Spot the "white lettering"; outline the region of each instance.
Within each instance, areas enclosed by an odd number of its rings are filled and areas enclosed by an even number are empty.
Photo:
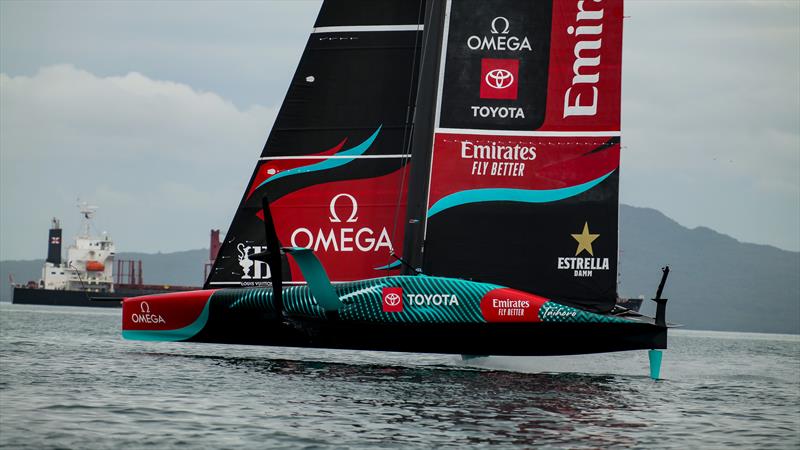
[[[366,252],[374,245],[375,239],[371,236],[373,236],[373,231],[368,228],[362,228],[356,233],[355,242],[356,246],[359,251]],[[362,238],[365,234],[367,237]]]
[[[131,315],[131,321],[135,323],[160,324],[166,324],[166,322],[161,315],[153,314],[148,314],[144,313],[138,314],[135,313]]]
[[[513,300],[507,299],[503,300],[494,298],[496,299],[492,299],[492,304],[493,308],[522,308],[524,309],[530,307],[530,301],[526,300]]]
[[[341,244],[339,247],[341,251],[345,252],[349,252],[353,251],[353,247],[349,244],[353,242],[352,232],[353,234],[353,228],[342,228],[340,231],[340,240]]]
[[[292,234],[290,238],[291,243],[293,247],[311,248],[314,240],[313,235],[309,229],[303,228],[297,228]],[[307,242],[303,245],[299,243],[296,239],[298,234],[302,234],[307,237]]]
[[[336,237],[333,230],[331,229],[326,236],[323,231],[324,230],[319,230],[317,239],[316,243],[313,247],[316,252],[321,245],[326,252],[331,247],[335,252],[341,247],[337,245]]]
[[[592,103],[588,105],[581,105],[581,93],[577,94],[574,99],[574,103],[570,103],[571,92],[573,87],[567,89],[564,99],[564,117],[577,115],[584,116],[591,116],[596,115],[597,108],[598,92],[597,87],[591,86],[592,92],[593,92]]]
[[[378,234],[377,241],[375,237],[376,231],[369,227],[355,228],[346,227],[342,228],[335,228],[317,229],[316,234],[307,228],[299,228],[293,231],[290,237],[291,246],[307,248],[317,251],[321,249],[325,251],[348,252],[358,251],[363,252],[377,252],[383,250],[392,251],[392,246],[387,229],[383,227]],[[329,205],[330,213],[329,221],[333,224],[343,223],[342,218],[347,217],[345,223],[354,223],[358,221],[358,204],[356,198],[350,194],[342,193],[333,197]],[[346,198],[350,205],[349,215],[338,216],[336,208],[337,202],[341,198]]]
[[[542,318],[548,318],[552,317],[561,318],[568,318],[577,316],[577,311],[572,311],[560,308],[556,309],[549,308],[547,309],[542,309],[540,312]]]
[[[600,79],[599,67],[601,62],[601,55],[602,39],[590,40],[592,39],[580,40],[580,36],[602,36],[603,23],[591,25],[569,26],[566,31],[569,34],[578,38],[573,49],[574,60],[573,67],[573,77],[571,85],[564,93],[564,118],[571,116],[596,116],[599,97],[599,90],[595,85],[599,83]],[[579,21],[591,20],[598,21],[603,19],[603,9],[592,11],[584,10],[584,1],[577,1],[576,25]],[[585,103],[581,101],[582,94],[588,94],[590,88],[592,98],[591,103]],[[603,0],[594,0],[595,4]]]
[[[410,305],[423,306],[432,306],[430,305],[439,306],[459,306],[459,302],[457,296],[453,294],[407,294],[406,297]]]
[[[483,50],[506,51],[514,51],[516,52],[525,50],[532,51],[531,45],[527,37],[508,36],[486,36],[480,37],[472,34],[467,40],[467,45],[470,50]]]
[[[494,142],[483,144],[477,144],[466,140],[461,142],[461,159],[490,160],[501,160],[499,161],[487,161],[472,161],[472,175],[508,176],[521,177],[525,175],[525,161],[532,161],[537,157],[535,146],[527,146],[518,144],[512,145],[505,145]]]
[[[383,250],[391,251],[392,247],[388,232],[385,227],[381,229],[376,241],[375,236],[375,231],[370,228],[365,227],[360,229],[348,228],[342,228],[338,230],[330,229],[318,229],[316,236],[309,230],[305,228],[298,228],[291,234],[290,241],[292,246],[306,248],[314,250],[350,252],[357,250],[363,252],[377,252]]]
[[[519,161],[532,161],[536,159],[536,146],[526,146],[518,144],[512,145],[505,145],[494,142],[483,144],[476,144],[470,141],[465,140],[461,142],[461,155],[462,159],[496,160]]]
[[[595,270],[609,270],[610,266],[609,258],[573,257],[559,257],[557,261],[557,268],[560,270],[573,270],[576,276],[592,276],[591,272]],[[582,271],[583,271],[581,275],[577,274]]]
[[[466,42],[467,46],[470,50],[486,50],[509,51],[524,51],[522,50],[533,51],[527,36],[508,36],[510,29],[510,22],[506,17],[498,16],[493,19],[490,24],[490,36],[482,36],[473,35],[468,37]]]
[[[520,107],[489,106],[471,106],[473,117],[490,118],[500,118],[523,119],[525,118],[524,110]]]

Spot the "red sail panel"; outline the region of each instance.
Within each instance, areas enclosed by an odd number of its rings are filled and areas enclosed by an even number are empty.
[[[620,131],[623,0],[581,1],[572,0],[562,1],[553,2],[553,10],[546,118],[540,130],[569,131]]]
[[[302,189],[285,196],[273,203],[271,208],[279,239],[285,246],[312,248],[332,279],[338,281],[349,281],[386,275],[388,267],[396,260],[389,255],[392,250],[402,248],[405,212],[405,190],[403,186],[403,170],[398,170],[385,176],[321,184]],[[302,280],[302,274],[293,259],[289,258],[292,280]]]
[[[592,182],[614,171],[619,165],[619,143],[607,144],[608,138],[598,137],[534,137],[436,133],[432,170],[435,175],[430,186],[429,202],[431,206],[446,197],[459,192],[491,188],[548,191],[563,189]]]

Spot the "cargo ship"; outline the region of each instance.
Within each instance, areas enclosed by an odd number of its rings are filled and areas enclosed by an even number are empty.
[[[92,236],[92,220],[98,208],[83,202],[78,205],[81,216],[81,229],[74,242],[67,250],[66,259],[62,259],[62,230],[59,219],[53,218],[49,231],[47,258],[42,269],[42,275],[39,281],[30,281],[24,284],[13,284],[12,303],[21,304],[64,306],[120,307],[122,298],[144,295],[194,290],[200,288],[192,286],[144,284],[142,262],[130,260],[115,260],[116,252],[115,244],[106,232]],[[212,230],[212,241],[215,234],[218,242],[220,232]],[[212,242],[211,252],[214,253],[215,247]]]

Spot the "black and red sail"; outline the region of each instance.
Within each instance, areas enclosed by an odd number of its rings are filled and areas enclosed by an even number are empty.
[[[406,251],[421,250],[424,273],[494,282],[596,310],[610,310],[616,299],[622,12],[622,0],[582,1],[448,0],[446,6],[432,152],[428,174],[416,172],[413,179],[428,178],[427,206],[420,220],[423,242],[409,242]]]
[[[260,215],[261,199],[266,195],[272,203],[278,236],[283,245],[314,248],[334,282],[373,277],[398,271],[385,268],[394,261],[389,255],[393,247],[402,252],[406,173],[410,159],[408,150],[424,15],[424,1],[325,1],[322,7],[276,120],[226,237],[206,285],[212,287],[260,285],[270,280],[267,264],[249,259],[250,255],[265,250],[263,223]],[[297,268],[285,261],[286,280],[301,281],[302,277]]]
[[[314,248],[335,282],[399,273],[399,265],[388,255],[392,249],[428,274],[496,283],[594,310],[610,310],[616,299],[622,21],[622,0],[562,0],[540,1],[501,0],[325,1],[288,92],[209,279],[208,286],[253,285],[270,280],[266,265],[248,258],[265,247],[259,206],[265,194],[271,202],[279,239],[285,245]],[[301,281],[299,270],[286,261],[287,279]]]

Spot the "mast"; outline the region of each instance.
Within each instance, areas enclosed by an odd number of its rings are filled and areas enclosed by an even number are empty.
[[[433,142],[439,68],[443,32],[445,0],[429,0],[426,5],[426,26],[423,36],[422,59],[419,75],[419,86],[413,121],[411,149],[411,158],[408,194],[407,219],[405,225],[405,242],[403,254],[410,267],[404,267],[404,274],[415,274],[414,269],[421,268],[423,263],[424,243],[424,230],[426,219],[428,190],[430,178],[431,160],[431,153],[433,149]]]
[[[93,205],[89,205],[89,203],[84,201],[83,203],[79,201],[78,206],[80,213],[82,217],[81,225],[82,233],[79,237],[90,238],[91,236],[90,232],[91,225],[91,221],[96,213],[98,207]]]

